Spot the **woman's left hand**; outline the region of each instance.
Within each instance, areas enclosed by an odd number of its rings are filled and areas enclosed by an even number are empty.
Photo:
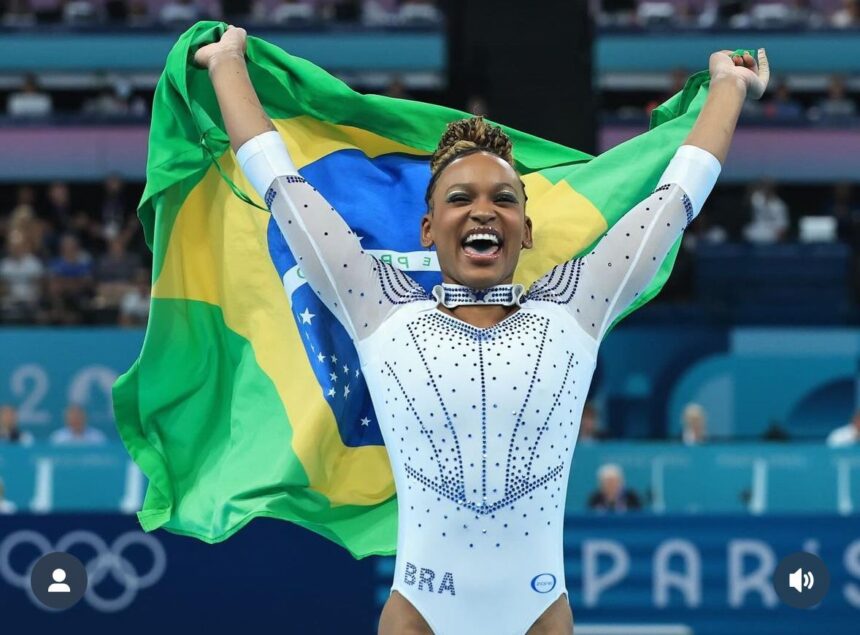
[[[733,77],[742,80],[747,90],[747,95],[756,100],[760,98],[764,93],[768,83],[770,74],[769,65],[766,54],[763,48],[759,48],[757,61],[746,51],[743,56],[733,55],[733,51],[727,50],[717,51],[710,56],[709,65],[711,80],[723,76]]]

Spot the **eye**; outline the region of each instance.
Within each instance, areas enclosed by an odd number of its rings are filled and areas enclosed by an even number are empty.
[[[501,201],[512,203],[516,203],[517,199],[515,195],[511,193],[503,193],[497,196],[496,200]]]
[[[448,197],[447,201],[450,202],[468,201],[469,200],[467,195],[462,193],[458,193],[452,195]]]

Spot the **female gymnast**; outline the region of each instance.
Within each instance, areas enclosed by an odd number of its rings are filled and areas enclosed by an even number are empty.
[[[532,221],[525,213],[526,193],[513,161],[511,142],[502,130],[477,117],[450,123],[433,156],[419,238],[423,246],[436,248],[443,281],[428,293],[406,274],[363,250],[355,234],[318,191],[299,174],[251,85],[244,58],[246,32],[231,26],[218,41],[196,51],[195,63],[208,68],[233,149],[248,180],[265,200],[311,287],[353,338],[391,462],[399,504],[397,552],[393,584],[379,621],[379,634],[496,635],[572,634],[573,620],[565,585],[562,543],[565,494],[581,413],[601,340],[609,326],[649,283],[674,242],[700,211],[722,168],[745,96],[760,98],[770,77],[764,50],[758,50],[758,60],[721,51],[710,55],[710,91],[696,123],[662,175],[654,192],[620,219],[587,255],[555,266],[527,289],[512,282],[521,249],[533,248]]]

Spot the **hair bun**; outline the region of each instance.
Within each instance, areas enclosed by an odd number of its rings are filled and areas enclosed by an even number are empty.
[[[431,158],[431,175],[435,176],[439,169],[465,151],[478,148],[495,154],[514,166],[511,140],[505,132],[498,126],[488,123],[481,114],[474,117],[457,120],[449,123],[441,138],[439,143]]]

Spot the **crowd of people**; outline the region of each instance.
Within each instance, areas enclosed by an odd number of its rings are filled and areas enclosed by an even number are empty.
[[[600,25],[618,27],[727,28],[794,28],[817,29],[825,28],[840,29],[860,28],[860,1],[856,0],[592,0],[595,14]]]
[[[129,200],[124,181],[116,174],[105,179],[95,210],[81,207],[74,201],[70,184],[57,181],[43,188],[23,185],[17,189],[15,202],[8,213],[0,214],[0,324],[63,325],[115,323],[124,326],[139,326],[146,323],[149,308],[150,260],[134,210],[133,201]]]
[[[245,24],[288,25],[310,25],[329,22],[360,23],[366,26],[393,27],[410,27],[438,25],[442,18],[435,0],[5,0],[0,6],[0,26],[25,28],[40,24],[61,24],[73,26],[100,25],[136,27],[185,27],[199,20],[216,19]]]

